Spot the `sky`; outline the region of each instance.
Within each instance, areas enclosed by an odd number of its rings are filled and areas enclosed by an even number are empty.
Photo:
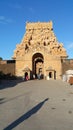
[[[11,60],[15,49],[16,49],[16,45],[21,43],[21,42],[26,31],[25,29],[26,25],[26,22],[47,22],[52,21],[53,23],[53,30],[56,36],[59,43],[63,43],[64,47],[67,51],[68,57],[69,59],[73,59],[73,0],[0,0],[0,57],[2,57],[4,61],[5,60]]]

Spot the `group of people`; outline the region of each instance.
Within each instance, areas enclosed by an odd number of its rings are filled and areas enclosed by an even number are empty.
[[[40,79],[38,80],[42,79],[42,77],[41,73],[37,73],[39,74],[34,75],[36,74],[33,74],[33,79]]]
[[[36,74],[33,74],[33,79],[40,79],[38,80],[42,79],[42,76],[39,72],[38,74],[34,75]],[[25,73],[23,77],[23,80],[28,81],[29,79],[28,73]]]

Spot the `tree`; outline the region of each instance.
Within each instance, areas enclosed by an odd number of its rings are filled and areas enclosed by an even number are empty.
[[[2,56],[1,58],[0,56],[0,60],[3,60]]]

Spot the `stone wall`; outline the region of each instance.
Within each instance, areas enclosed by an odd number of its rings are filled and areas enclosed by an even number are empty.
[[[0,62],[0,71],[4,73],[5,74],[9,74],[10,72],[11,75],[15,75],[15,61],[13,60],[3,60],[1,61]]]
[[[64,73],[68,70],[73,70],[73,59],[66,59],[62,60],[62,74],[66,74]]]
[[[66,74],[64,73],[68,70],[73,70],[73,59],[65,59],[61,61],[58,59],[53,59],[52,61],[50,57],[49,60],[49,65],[47,60],[45,65],[44,63],[45,69],[45,70],[50,69],[51,70],[52,69],[57,70],[57,76],[58,78],[62,76],[64,74]],[[16,67],[15,69],[16,63],[15,62],[13,63],[6,63],[10,60],[4,60],[0,61],[0,71],[1,71],[5,74],[11,73],[11,75],[15,75],[16,71]],[[26,64],[26,60],[24,64],[24,61],[20,60],[22,61],[16,62],[19,64],[16,66],[20,66],[17,68],[20,68],[19,71],[18,76],[22,76],[24,74],[22,70],[21,72],[21,68],[24,68],[23,69],[27,67],[31,68],[30,64],[30,62],[28,67]],[[46,72],[47,71],[43,72],[46,73]],[[51,62],[51,66],[50,64]]]

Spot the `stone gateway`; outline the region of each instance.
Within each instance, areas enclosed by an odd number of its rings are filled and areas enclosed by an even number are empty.
[[[27,78],[32,79],[34,74],[36,76],[40,75],[42,78],[46,78],[47,77],[53,79],[61,79],[62,73],[62,61],[67,58],[67,54],[65,49],[64,48],[62,43],[59,43],[54,33],[53,28],[52,21],[48,22],[37,22],[33,23],[27,22],[26,25],[26,31],[24,36],[21,42],[21,43],[16,45],[16,50],[15,48],[13,58],[16,62],[15,73],[16,76],[26,77],[27,74],[28,76],[29,77]]]

